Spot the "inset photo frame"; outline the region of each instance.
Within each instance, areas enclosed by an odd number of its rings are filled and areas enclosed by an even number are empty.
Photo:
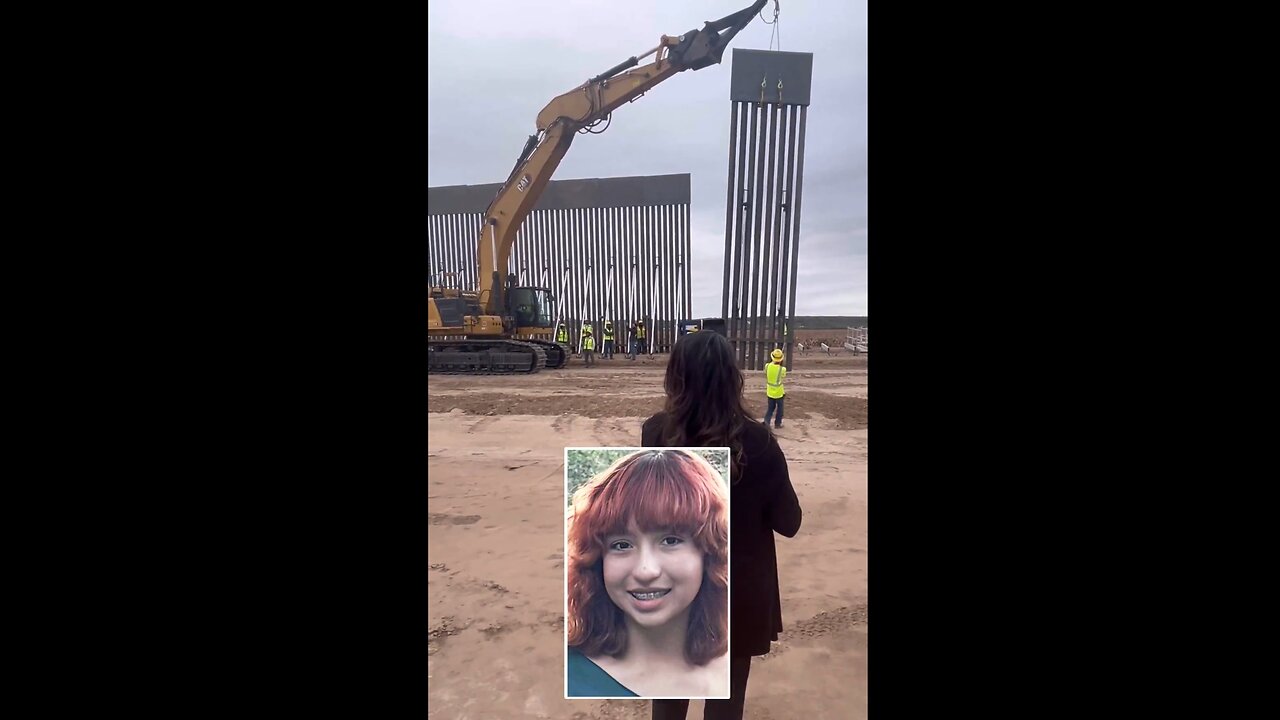
[[[564,535],[565,645],[565,698],[729,699],[729,631],[730,473],[728,448],[672,448],[596,447],[565,449],[565,531]]]

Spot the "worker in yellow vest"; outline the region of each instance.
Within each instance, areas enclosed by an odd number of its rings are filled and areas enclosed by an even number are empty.
[[[558,326],[556,338],[556,343],[567,344],[569,341],[566,327],[562,321]]]
[[[630,340],[628,359],[635,360],[637,355],[644,352],[645,329],[643,320],[636,320],[629,327]]]
[[[614,329],[611,321],[605,321],[603,335],[603,348],[601,357],[605,359],[613,359],[614,351]]]
[[[595,342],[590,324],[584,324],[582,330],[581,347],[585,365],[588,367],[594,366],[594,358]]]
[[[786,375],[786,369],[782,364],[784,355],[781,349],[774,349],[771,354],[772,362],[766,365],[765,370],[767,401],[767,410],[763,422],[767,427],[774,414],[775,408],[777,412],[775,428],[781,428],[783,415],[783,401],[785,393],[783,382]]]

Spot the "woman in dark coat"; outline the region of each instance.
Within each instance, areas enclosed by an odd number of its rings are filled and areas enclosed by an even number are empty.
[[[801,524],[801,509],[789,476],[785,458],[769,428],[756,422],[743,403],[743,377],[734,360],[729,342],[719,334],[708,332],[684,336],[674,347],[665,374],[666,405],[663,411],[648,419],[642,427],[643,446],[706,447],[729,447],[731,468],[730,509],[730,640],[731,700],[705,700],[705,720],[741,719],[751,656],[766,655],[782,628],[780,598],[774,532],[794,538]],[[685,720],[689,700],[653,700],[653,720]]]

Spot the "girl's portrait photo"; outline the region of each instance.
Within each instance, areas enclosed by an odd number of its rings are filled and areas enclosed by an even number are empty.
[[[729,697],[729,465],[727,448],[567,448],[566,453],[565,604],[566,698],[689,698],[721,699]]]

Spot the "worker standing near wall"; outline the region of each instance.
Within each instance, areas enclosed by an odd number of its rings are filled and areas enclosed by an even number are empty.
[[[586,367],[590,367],[594,365],[594,359],[595,341],[592,332],[592,326],[588,323],[584,323],[582,330],[582,353]]]
[[[558,326],[556,338],[556,342],[567,345],[569,341],[567,330],[563,322],[560,322]]]
[[[775,428],[782,428],[783,402],[785,391],[783,383],[786,373],[786,369],[782,364],[784,355],[781,349],[774,349],[771,354],[772,362],[765,366],[765,373],[767,400],[768,405],[763,422],[767,427],[774,414],[775,408],[777,413]]]
[[[607,359],[613,359],[614,351],[614,329],[611,321],[604,321],[602,358]]]
[[[646,330],[643,318],[636,321],[636,331],[635,335],[636,341],[636,349],[634,354],[644,354],[646,351]]]

